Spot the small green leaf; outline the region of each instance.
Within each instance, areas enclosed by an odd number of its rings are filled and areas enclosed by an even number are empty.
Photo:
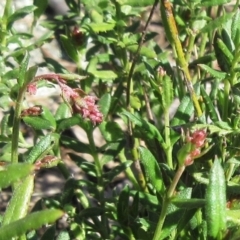
[[[41,116],[44,120],[45,119],[50,122],[50,128],[54,130],[55,130],[56,126],[56,121],[52,113],[49,109],[50,108],[48,108],[44,106],[42,106],[43,112],[42,110]]]
[[[31,66],[26,72],[25,77],[25,84],[31,83],[29,82],[35,77],[36,73],[38,70],[38,65],[33,65],[35,66]]]
[[[206,203],[205,199],[193,199],[195,198],[187,199],[183,199],[175,198],[177,199],[172,199],[171,202],[172,203],[177,207],[180,208],[190,209],[195,208],[199,208],[204,207],[205,203]]]
[[[136,96],[132,95],[130,95],[130,104],[132,108],[138,110],[139,111],[141,107],[141,103],[140,99]]]
[[[44,12],[48,5],[48,1],[46,0],[34,0],[33,4],[34,4],[35,7],[36,5],[36,9],[34,11],[34,17],[36,21]]]
[[[234,15],[232,19],[231,30],[231,36],[233,41],[234,41],[236,47],[239,42],[239,39],[236,38],[238,34],[237,32],[240,32],[240,11],[238,8]]]
[[[64,103],[61,103],[57,110],[55,115],[55,119],[59,122],[60,122],[60,120],[66,119],[70,117],[71,116],[71,112],[69,108],[68,104]]]
[[[11,164],[7,165],[0,170],[0,188],[5,188],[16,182],[32,173],[33,169],[34,171],[34,167],[32,164],[28,163],[19,163],[17,164]]]
[[[7,28],[10,29],[11,29],[13,23],[18,20],[25,17],[27,15],[33,12],[36,8],[36,7],[32,5],[30,6],[26,6],[22,8],[17,10],[11,15],[9,17],[7,21],[8,23]]]
[[[27,231],[32,230],[38,229],[42,226],[46,224],[54,223],[57,219],[61,218],[64,214],[64,212],[60,210],[52,209],[49,209],[38,212],[36,212],[32,213],[25,217],[19,220],[13,222],[0,228],[0,239],[11,239],[15,237],[18,237],[26,233]]]
[[[47,129],[54,130],[54,126],[52,126],[51,122],[49,120],[45,119],[40,116],[26,116],[22,118],[25,123],[26,124],[36,130],[40,130]]]
[[[206,7],[210,7],[218,5],[222,5],[230,2],[232,0],[210,0],[212,1],[206,0],[202,0],[200,4],[202,6]]]
[[[158,193],[163,194],[165,190],[164,184],[163,184],[161,171],[160,169],[157,161],[153,155],[148,149],[141,147],[139,147],[140,158],[145,170],[146,174],[149,179],[149,180],[152,185],[156,190]]]
[[[231,63],[230,59],[233,58],[230,53],[226,46],[221,39],[221,38],[217,32],[214,37],[214,44],[213,42],[215,54],[220,68],[224,71],[228,73],[231,67]]]
[[[76,48],[72,42],[68,37],[64,35],[60,35],[60,39],[63,46],[68,56],[76,63],[80,62],[79,61],[79,57],[78,52],[76,49]]]
[[[133,7],[145,7],[151,5],[153,5],[154,1],[155,0],[117,0],[118,3],[122,5],[129,5]]]
[[[221,39],[217,38],[216,41],[218,45],[219,49],[221,49],[222,53],[225,55],[226,59],[227,60],[229,65],[231,65],[232,62],[234,57],[233,56],[232,52],[231,51],[227,46]]]
[[[98,105],[101,113],[105,116],[107,116],[108,113],[110,109],[111,103],[111,99],[112,99],[110,94],[109,93],[105,93],[100,99],[98,102]]]
[[[208,95],[207,94],[204,88],[201,85],[201,93],[207,109],[207,115],[208,113],[210,117],[213,122],[219,121],[218,120],[218,116],[212,101]]]
[[[80,217],[93,217],[102,215],[104,213],[104,209],[103,209],[99,207],[92,207],[90,208],[89,208],[82,210],[79,214]]]
[[[20,183],[14,191],[13,195],[8,205],[3,218],[2,225],[3,226],[22,218],[25,217],[28,211],[29,205],[31,198],[33,190],[34,184],[34,175],[29,175]]]
[[[194,111],[194,107],[191,98],[188,96],[184,96],[175,114],[173,120],[172,118],[171,126],[177,126],[186,123],[188,123]]]
[[[144,47],[141,47],[140,51],[140,55],[143,56],[150,58],[156,58],[157,56],[154,50],[151,49],[147,47],[143,46]],[[138,48],[138,44],[134,44],[132,45],[128,45],[126,46],[127,50],[131,51],[132,53],[136,53],[136,52]]]
[[[102,166],[106,164],[110,161],[114,160],[114,159],[120,152],[124,147],[125,143],[125,141],[121,141],[117,142],[113,142],[107,143],[105,148],[104,149],[105,151],[103,157],[100,159],[101,165]]]
[[[172,103],[173,101],[173,86],[172,81],[168,75],[164,75],[162,82],[162,92],[161,90],[163,108],[166,109],[168,109]]]
[[[61,134],[61,138],[60,141],[62,145],[71,149],[78,152],[91,154],[91,149],[89,145],[76,140],[76,138],[72,138],[62,135]]]
[[[26,162],[33,163],[37,161],[39,159],[45,156],[53,147],[55,143],[56,140],[57,142],[57,138],[53,134],[49,134],[41,138],[41,139],[31,150],[26,159]]]
[[[89,72],[90,73],[95,77],[106,81],[107,80],[112,80],[117,78],[118,77],[116,73],[114,71],[110,70],[97,70]]]
[[[219,71],[213,69],[207,65],[203,64],[198,64],[199,67],[208,73],[213,77],[220,80],[225,79],[227,75],[225,72]]]
[[[226,232],[226,188],[225,175],[222,167],[218,159],[215,159],[213,166],[210,173],[209,179],[209,183],[207,188],[206,197],[206,211],[207,229],[208,235],[211,239],[211,237],[215,239],[222,239]]]
[[[200,30],[200,33],[213,32],[217,29],[221,27],[225,23],[233,17],[234,13],[227,13],[222,16],[218,17],[210,22],[204,27]]]
[[[57,132],[61,132],[73,126],[81,124],[83,121],[82,117],[79,115],[74,115],[74,116],[60,120],[59,119],[58,125]]]
[[[109,23],[103,22],[101,23],[92,23],[85,25],[82,26],[82,28],[86,28],[86,29],[90,28],[93,32],[97,33],[99,32],[103,32],[110,31],[114,29],[116,23],[115,22]]]
[[[22,86],[25,82],[25,77],[27,70],[28,65],[30,57],[29,53],[27,52],[26,52],[22,61],[21,60],[21,64],[19,70],[18,82],[19,86]]]
[[[118,124],[119,123],[113,122],[109,122],[103,121],[99,126],[99,128],[104,138],[107,142],[115,142],[120,140],[124,138],[124,134],[121,128]]]
[[[133,162],[134,161],[129,160],[129,161],[124,162],[120,164],[121,165],[115,167],[108,172],[104,174],[103,173],[103,177],[109,181],[110,182],[112,181],[114,177],[115,177],[126,169],[130,167]]]
[[[117,205],[117,216],[119,223],[123,225],[123,226],[127,226],[128,225],[128,221],[129,215],[128,217],[129,209],[129,198],[130,194],[129,187],[130,186],[126,185],[120,194],[119,197]]]

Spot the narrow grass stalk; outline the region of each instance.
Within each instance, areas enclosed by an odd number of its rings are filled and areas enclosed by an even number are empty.
[[[183,72],[187,87],[189,91],[195,108],[197,113],[198,118],[202,115],[202,111],[192,84],[192,81],[190,73],[188,68],[188,64],[185,57],[182,46],[180,41],[176,24],[173,14],[172,9],[171,2],[167,0],[161,0],[161,12],[164,25],[167,34],[170,42],[171,44],[176,50],[177,55],[179,64]]]
[[[171,184],[166,195],[163,200],[163,204],[162,207],[161,212],[158,223],[157,224],[156,230],[154,235],[153,240],[159,240],[161,236],[162,230],[163,225],[167,214],[167,209],[171,201],[172,196],[173,198],[174,192],[175,190],[180,178],[182,175],[185,169],[185,166],[180,166],[177,171]]]

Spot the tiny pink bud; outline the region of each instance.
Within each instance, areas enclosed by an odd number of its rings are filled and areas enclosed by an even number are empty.
[[[27,92],[32,95],[35,95],[37,91],[37,84],[35,83],[31,83],[27,85]]]

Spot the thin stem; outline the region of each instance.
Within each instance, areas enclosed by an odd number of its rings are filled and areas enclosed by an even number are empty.
[[[18,143],[19,139],[20,121],[20,116],[22,107],[22,103],[24,98],[24,95],[26,87],[24,86],[21,88],[20,89],[17,98],[16,103],[14,115],[13,122],[12,142],[12,147],[11,162],[13,163],[17,163],[18,161]]]
[[[224,101],[223,114],[222,118],[225,122],[227,120],[228,116],[228,112],[229,100],[230,84],[227,78],[226,80],[225,78],[224,83]]]
[[[177,171],[171,184],[166,195],[163,200],[163,204],[161,212],[158,223],[157,222],[157,227],[154,235],[153,240],[159,240],[161,236],[162,229],[167,213],[167,209],[171,201],[170,201],[173,196],[175,189],[179,181],[179,180],[183,173],[185,169],[185,166],[180,166]]]
[[[127,84],[127,98],[126,100],[127,104],[127,108],[131,107],[130,106],[130,101],[131,89],[130,87],[132,83],[132,78],[139,54],[144,41],[148,26],[152,18],[155,8],[156,8],[159,1],[157,0],[155,0],[155,1],[151,10],[150,14],[148,18],[141,36],[139,44],[136,52],[133,58],[132,64],[128,75]]]
[[[137,181],[131,169],[129,168],[128,167],[125,171],[126,174],[128,178],[132,183],[135,189],[139,189],[139,186]],[[119,153],[119,158],[121,163],[123,163],[127,161],[125,156],[123,150]]]
[[[189,69],[188,68],[188,64],[184,55],[183,49],[180,41],[176,24],[173,14],[171,4],[171,2],[167,0],[161,0],[161,10],[162,18],[164,23],[166,32],[168,34],[169,40],[172,46],[175,47],[178,58],[179,65],[181,68],[184,74],[184,76],[188,90],[189,91],[195,108],[197,113],[198,118],[202,115],[202,111],[192,84],[192,81]]]

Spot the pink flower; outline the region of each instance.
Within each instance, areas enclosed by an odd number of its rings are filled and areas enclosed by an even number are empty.
[[[37,83],[31,83],[27,85],[27,92],[32,95],[35,95],[37,91]]]
[[[88,118],[92,121],[94,125],[103,121],[103,116],[101,112],[99,111],[98,107],[95,103],[95,102],[97,99],[96,97],[90,96],[86,96],[82,98],[80,97],[79,96],[76,100],[75,98],[75,102],[73,105],[74,112],[79,112],[83,117],[84,118]]]

